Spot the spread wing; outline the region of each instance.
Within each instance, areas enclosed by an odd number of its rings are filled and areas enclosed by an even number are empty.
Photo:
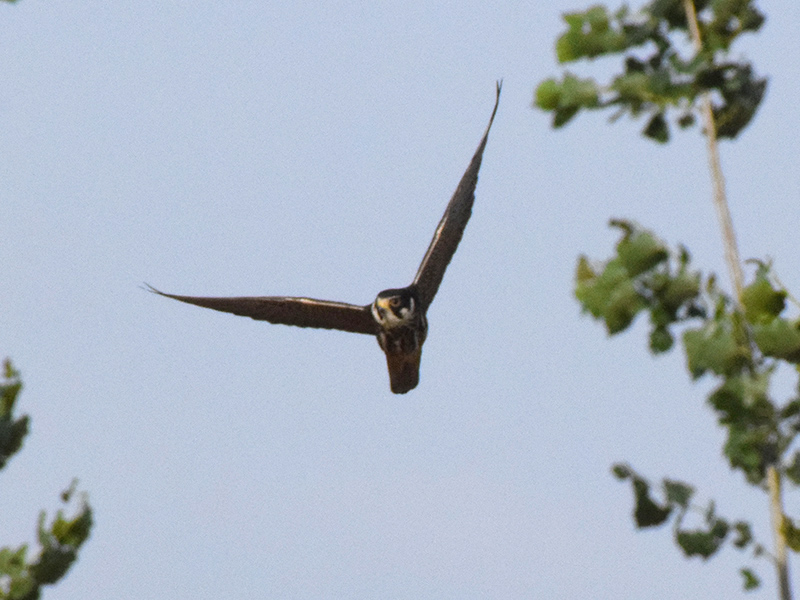
[[[148,289],[154,293],[183,302],[206,308],[279,324],[329,329],[368,334],[377,334],[378,327],[370,311],[370,306],[360,306],[344,303],[294,297],[199,297],[176,295],[164,293],[148,285]]]
[[[446,209],[415,277],[414,281],[423,307],[427,308],[434,298],[449,263],[456,250],[471,214],[476,186],[483,153],[498,106],[502,82],[497,82],[496,101],[493,111],[484,135],[471,161]]]

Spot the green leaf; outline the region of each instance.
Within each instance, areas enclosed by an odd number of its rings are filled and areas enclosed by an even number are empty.
[[[794,399],[785,405],[780,411],[780,419],[790,419],[799,415],[800,415],[800,399]]]
[[[794,363],[800,363],[800,325],[796,322],[790,322],[782,318],[774,318],[770,323],[753,325],[753,337],[755,342],[764,355],[785,360]]]
[[[609,16],[606,7],[599,5],[594,5],[588,9],[584,15],[584,22],[589,24],[591,29],[596,32],[605,32],[609,27]]]
[[[618,333],[628,327],[638,312],[645,307],[644,302],[636,290],[629,276],[628,271],[617,258],[606,264],[605,268],[601,274],[591,279],[585,278],[587,264],[579,262],[577,275],[578,279],[575,293],[583,308],[597,318],[601,318],[605,321],[607,329],[610,334]]]
[[[688,508],[689,501],[694,493],[693,487],[682,482],[666,479],[663,482],[666,497],[668,503],[677,505],[684,509]]]
[[[677,122],[680,128],[685,129],[694,125],[696,121],[695,116],[690,112],[686,112],[679,117]]]
[[[649,6],[649,11],[652,16],[659,20],[664,19],[670,27],[675,28],[679,27],[683,29],[687,28],[686,18],[684,10],[680,0],[653,0]],[[701,9],[703,5],[699,2],[695,2],[697,10]]]
[[[576,268],[576,288],[575,293],[577,298],[581,303],[584,310],[589,312],[596,318],[602,317],[609,302],[610,297],[618,287],[630,282],[627,271],[618,263],[613,264],[609,263],[599,274],[594,271],[585,257],[581,257]]]
[[[663,112],[659,112],[652,117],[643,131],[643,134],[647,137],[661,143],[666,143],[669,139],[669,130]]]
[[[544,110],[554,111],[553,120],[553,126],[557,128],[562,126],[575,116],[581,108],[596,108],[599,102],[599,91],[596,83],[591,79],[581,79],[567,72],[561,83],[551,78],[541,83],[536,90],[535,105]]]
[[[72,519],[65,517],[63,511],[59,511],[50,526],[46,526],[46,515],[43,510],[40,514],[37,535],[41,547],[41,551],[36,561],[29,566],[30,575],[35,585],[32,592],[36,596],[19,596],[27,600],[38,598],[38,586],[54,583],[63,577],[77,558],[78,549],[88,539],[93,523],[92,510],[84,498],[78,512]]]
[[[649,483],[637,474],[628,464],[618,463],[613,466],[612,471],[615,477],[620,480],[630,479],[635,499],[634,517],[637,527],[642,528],[660,525],[668,518],[672,511],[672,507],[669,503],[662,507],[649,496]]]
[[[786,292],[782,290],[776,290],[768,279],[764,269],[759,269],[756,279],[742,291],[742,303],[745,309],[745,316],[748,321],[755,324],[766,324],[771,322],[784,310],[785,304]]]
[[[0,469],[4,466],[10,457],[21,449],[23,442],[29,431],[29,419],[27,415],[15,420],[13,413],[22,385],[19,372],[15,370],[10,360],[6,359],[3,366],[4,381],[0,382]]]
[[[774,463],[779,456],[778,443],[775,428],[776,415],[774,407],[767,395],[771,371],[761,373],[747,374],[729,378],[709,396],[709,401],[718,413],[719,422],[728,428],[728,438],[724,446],[724,453],[728,458],[732,467],[742,470],[750,483],[759,484],[763,481],[765,474],[765,465]]]
[[[746,346],[738,341],[737,337],[733,332],[733,325],[728,321],[709,321],[699,328],[684,331],[683,340],[687,357],[688,367],[693,378],[698,378],[709,370],[718,375],[729,376],[741,371],[749,362],[749,352]]]
[[[13,411],[18,395],[22,388],[19,372],[15,370],[10,360],[6,359],[4,362],[4,381],[0,385],[0,417],[5,417],[10,416]]]
[[[535,97],[535,105],[544,110],[554,110],[558,108],[561,95],[561,85],[555,79],[551,78],[540,83],[536,90]]]
[[[800,451],[795,451],[793,458],[790,464],[783,469],[784,474],[788,477],[790,481],[796,485],[800,485]]]
[[[649,346],[651,351],[655,354],[666,352],[672,348],[674,342],[674,338],[668,329],[664,326],[655,326],[652,330],[649,336]]]
[[[672,507],[668,505],[664,506],[658,504],[650,497],[649,490],[649,485],[643,478],[635,477],[633,480],[633,485],[635,497],[635,503],[634,516],[637,527],[642,528],[657,526],[662,524],[668,518],[672,511]]]
[[[743,12],[738,15],[739,20],[742,31],[757,31],[765,21],[764,15],[759,11],[751,6],[747,6]]]
[[[613,466],[612,471],[615,477],[620,480],[624,480],[632,476],[633,472],[631,468],[627,465],[623,463],[618,463]]]
[[[800,552],[800,529],[798,529],[790,518],[784,515],[781,529],[787,544],[794,552]]]
[[[597,106],[599,99],[599,93],[597,84],[593,79],[589,78],[581,79],[567,72],[563,80],[561,88],[561,94],[559,102],[559,107],[584,107],[589,108]]]
[[[774,419],[774,408],[769,400],[768,393],[772,370],[768,370],[761,373],[744,373],[740,375],[728,378],[716,389],[709,396],[709,402],[718,413],[721,424],[741,423],[747,426],[770,425]]]
[[[627,280],[617,287],[609,297],[609,301],[604,312],[604,317],[609,334],[615,334],[627,328],[633,320],[638,312],[644,308],[645,304],[638,293],[630,280]]]
[[[766,469],[765,465],[773,461],[777,454],[774,444],[770,442],[771,431],[765,428],[749,429],[741,426],[731,425],[729,429],[729,435],[723,449],[724,453],[728,458],[732,467],[740,469],[751,484],[757,485],[764,481]]]
[[[563,126],[571,120],[579,111],[579,107],[572,107],[560,108],[555,111],[553,117],[553,128],[559,128]]]
[[[733,542],[734,546],[740,549],[745,548],[753,539],[751,528],[749,524],[742,521],[735,522],[734,528],[736,532],[736,537]]]
[[[619,98],[627,102],[643,103],[655,98],[651,90],[651,78],[649,74],[639,71],[632,71],[616,77],[611,85],[611,89],[619,94]]]
[[[668,310],[673,313],[679,309],[684,304],[698,297],[700,290],[700,275],[697,273],[692,273],[682,270],[674,277],[668,280],[667,284],[660,290],[658,290],[658,297],[664,307]]]
[[[587,257],[584,255],[580,255],[576,269],[576,282],[580,284],[590,281],[598,276]]]
[[[751,570],[746,568],[741,568],[740,572],[743,578],[743,589],[747,591],[754,590],[760,586],[760,580],[755,573]]]
[[[50,547],[43,550],[37,563],[33,566],[32,571],[35,578],[40,584],[52,584],[56,582],[64,576],[77,557],[76,551],[72,548]]]
[[[24,439],[29,432],[29,418],[27,415],[15,421],[5,418],[0,418],[0,469],[4,466],[9,458],[15,454],[21,449]]]
[[[699,530],[678,530],[676,533],[676,541],[687,557],[696,556],[700,556],[706,559],[718,551],[728,531],[728,525],[723,521],[719,520],[707,531]]]
[[[44,519],[40,518],[40,538],[43,546],[67,546],[78,548],[86,541],[90,533],[93,522],[92,509],[84,502],[78,514],[72,519],[66,519],[62,510],[58,512],[49,529],[44,527]]]
[[[751,69],[748,64],[747,66],[738,68],[735,76],[727,80],[721,91],[724,100],[723,104],[714,106],[713,113],[717,131],[717,135],[721,138],[735,138],[750,122],[763,98],[767,83],[766,79],[753,79]]]
[[[627,270],[630,277],[632,278],[651,269],[657,265],[667,260],[669,256],[668,250],[661,241],[648,231],[634,229],[623,237],[617,245],[616,250],[622,264]]]
[[[558,38],[555,47],[557,59],[559,63],[565,63],[577,60],[583,56],[581,45],[581,38],[575,34],[571,29]]]
[[[10,359],[6,358],[3,362],[3,377],[8,380],[15,379],[19,379],[20,374],[14,367]]]
[[[627,47],[627,36],[616,27],[611,27],[611,17],[604,6],[595,5],[583,13],[569,13],[563,17],[569,28],[556,42],[556,51],[557,59],[562,63],[574,61],[581,58],[591,58],[608,53],[617,52]]]
[[[9,548],[4,548],[0,549],[0,576],[7,575],[12,577],[18,577],[24,574],[27,569],[26,559],[27,545],[23,545],[16,550],[12,550]]]

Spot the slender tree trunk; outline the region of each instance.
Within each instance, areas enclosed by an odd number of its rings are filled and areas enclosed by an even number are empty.
[[[701,108],[707,143],[709,162],[712,178],[714,203],[721,229],[726,260],[734,289],[736,301],[741,304],[743,278],[739,254],[726,195],[724,177],[722,172],[716,131],[711,102],[708,94],[703,94]],[[781,477],[776,465],[772,464],[767,469],[767,483],[770,505],[770,511],[774,541],[774,556],[777,572],[780,600],[788,600],[792,598],[789,580],[787,557],[787,547],[783,524],[784,517],[782,505]],[[702,40],[693,0],[682,0],[695,51],[699,54],[702,50]]]

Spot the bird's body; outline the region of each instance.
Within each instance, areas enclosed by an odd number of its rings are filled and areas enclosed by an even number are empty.
[[[419,368],[422,346],[426,338],[428,329],[426,314],[442,280],[446,268],[455,252],[471,213],[481,160],[498,104],[501,86],[498,81],[496,102],[486,131],[439,224],[412,284],[408,287],[381,291],[370,305],[360,306],[345,303],[294,297],[204,297],[184,296],[164,293],[152,287],[148,289],[160,295],[203,307],[278,324],[331,329],[375,335],[386,356],[392,393],[403,394],[416,387],[419,380]]]
[[[415,285],[413,285],[407,288],[387,290],[380,292],[371,306],[371,314],[380,328],[377,334],[378,343],[386,355],[392,393],[404,394],[417,386],[419,379],[419,369],[422,347],[427,335],[428,326],[426,316],[421,309]]]

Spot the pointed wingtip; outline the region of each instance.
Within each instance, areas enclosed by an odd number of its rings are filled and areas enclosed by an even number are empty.
[[[488,139],[489,131],[490,131],[499,106],[499,101],[503,83],[503,79],[496,80],[496,95],[495,104],[483,137],[476,153],[476,156],[483,153],[482,152]]]
[[[159,295],[165,295],[164,293],[158,290],[149,284],[145,282],[144,282],[139,286],[142,290]]]
[[[488,137],[488,132],[491,127],[499,106],[499,100],[503,83],[503,79],[496,80],[496,99],[494,107],[487,127],[485,136]]]

